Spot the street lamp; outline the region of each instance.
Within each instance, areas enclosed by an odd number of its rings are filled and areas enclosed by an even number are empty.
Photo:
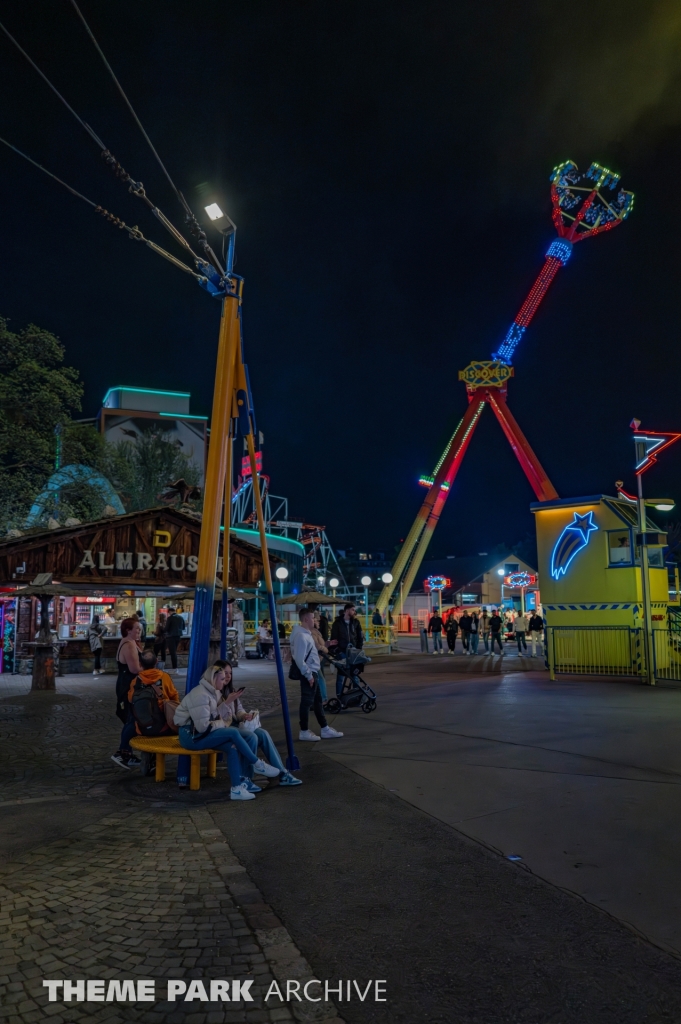
[[[340,584],[340,580],[335,577],[333,577],[329,580],[329,584],[332,589],[333,595],[334,601],[336,597],[336,589]],[[334,621],[336,616],[336,607],[334,603],[333,608],[333,615]]]
[[[288,578],[289,574],[289,570],[285,566],[281,566],[276,569],[275,575],[280,581],[280,596],[283,597],[283,592],[284,580]]]
[[[369,629],[369,595],[368,588],[372,582],[371,577],[366,575],[361,578],[361,583],[365,589],[365,631],[368,635]]]
[[[386,572],[381,576],[381,580],[385,585],[389,584],[393,582],[393,576],[391,572]],[[390,602],[386,608],[385,624],[388,628],[391,622],[390,609]]]

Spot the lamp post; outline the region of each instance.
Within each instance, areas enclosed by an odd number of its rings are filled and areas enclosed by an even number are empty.
[[[640,430],[641,421],[635,418],[630,423],[634,436],[636,460],[635,474],[637,478],[638,535],[640,539],[641,557],[641,593],[644,612],[644,632],[646,659],[646,680],[649,686],[655,684],[652,620],[646,511],[642,488],[642,474],[657,461],[657,456],[662,450],[681,438],[681,434],[646,431]],[[658,502],[658,507],[669,507],[669,502]]]
[[[332,590],[332,595],[335,602],[336,594],[336,588],[340,585],[340,581],[334,577],[329,580],[329,584]],[[336,606],[334,602],[333,606],[333,618],[335,621],[336,613]]]
[[[363,576],[361,579],[361,583],[365,590],[365,632],[368,636],[369,628],[369,607],[368,603],[369,599],[369,593],[368,588],[371,584],[372,580],[369,576]]]
[[[281,566],[276,569],[275,575],[279,579],[280,583],[280,597],[284,598],[283,597],[283,593],[284,581],[289,577],[289,572],[287,568],[283,566]]]
[[[387,572],[382,575],[381,580],[385,585],[392,583],[393,579],[393,575],[389,572]],[[389,605],[386,608],[386,614],[385,623],[386,627],[390,627],[390,610]]]

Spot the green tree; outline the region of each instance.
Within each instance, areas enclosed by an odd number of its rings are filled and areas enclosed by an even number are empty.
[[[33,499],[53,471],[56,446],[55,427],[70,420],[72,411],[80,411],[83,387],[74,368],[63,366],[64,350],[58,338],[38,326],[30,324],[17,333],[10,330],[6,320],[0,317],[0,530],[21,526]]]
[[[152,427],[140,433],[136,439],[116,442],[106,446],[103,470],[116,489],[128,512],[149,508],[161,504],[161,496],[168,484],[182,477],[189,486],[198,484],[200,477],[200,468],[179,450],[169,433]]]

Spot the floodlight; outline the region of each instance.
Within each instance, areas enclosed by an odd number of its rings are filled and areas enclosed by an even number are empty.
[[[209,217],[211,221],[217,221],[225,216],[223,212],[217,203],[212,203],[204,208]]]

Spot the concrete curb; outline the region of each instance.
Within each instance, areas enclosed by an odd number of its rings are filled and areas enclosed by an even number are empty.
[[[276,981],[285,992],[286,980],[297,980],[303,984],[315,978],[314,972],[296,946],[284,925],[280,922],[243,866],[233,853],[223,832],[216,824],[208,809],[202,807],[190,810],[190,818],[203,838],[215,837],[215,841],[206,848],[235,903],[251,928]],[[317,1003],[304,1001],[282,1004],[282,1020],[290,1019],[286,1009],[302,1024],[345,1024],[333,1003]]]

